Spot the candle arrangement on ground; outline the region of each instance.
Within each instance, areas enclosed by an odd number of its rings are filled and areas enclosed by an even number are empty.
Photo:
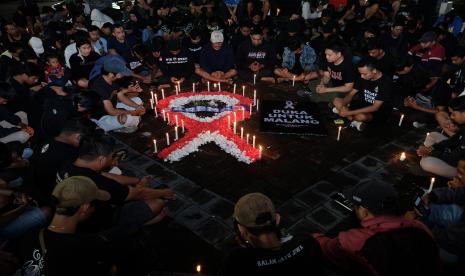
[[[250,145],[244,134],[244,128],[237,125],[242,121],[249,119],[252,115],[253,100],[242,95],[223,91],[186,92],[182,93],[178,90],[178,94],[173,95],[159,99],[154,108],[163,115],[163,120],[169,125],[174,127],[174,134],[166,133],[167,140],[166,147],[157,153],[160,158],[169,162],[179,161],[184,157],[198,150],[200,146],[211,142],[215,143],[223,150],[232,155],[239,161],[244,162],[249,164],[261,158],[263,153],[263,146],[255,147],[255,143]],[[175,137],[170,145],[168,141],[170,135]],[[256,92],[254,92],[254,100],[257,101]],[[183,129],[179,134],[179,128]],[[252,141],[255,142],[255,134]]]

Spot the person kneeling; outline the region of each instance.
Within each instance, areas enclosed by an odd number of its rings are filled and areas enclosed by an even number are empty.
[[[335,98],[333,101],[334,107],[333,112],[352,121],[351,126],[356,128],[361,132],[364,128],[364,123],[374,121],[383,121],[389,116],[391,109],[390,96],[392,87],[392,83],[391,79],[384,75],[381,71],[377,69],[377,65],[371,60],[364,60],[359,63],[358,68],[361,78],[356,84],[353,90],[347,94],[344,98]]]

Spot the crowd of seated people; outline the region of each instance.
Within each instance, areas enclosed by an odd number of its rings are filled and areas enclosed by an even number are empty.
[[[33,1],[27,1],[8,19],[0,18],[0,238],[2,259],[20,260],[16,265],[2,261],[6,271],[37,275],[93,275],[97,271],[104,275],[116,261],[118,242],[145,226],[159,222],[168,212],[164,201],[176,198],[173,190],[149,188],[150,178],[125,175],[118,167],[122,154],[109,132],[134,133],[148,108],[143,101],[145,87],[169,88],[179,85],[186,89],[209,82],[222,83],[226,86],[238,82],[259,82],[265,85],[297,85],[303,92],[298,94],[311,100],[328,102],[329,113],[360,132],[371,124],[384,124],[395,112],[407,115],[404,122],[415,127],[437,127],[417,150],[422,174],[436,175],[450,179],[449,187],[435,189],[422,199],[430,212],[419,217],[410,213],[406,219],[396,209],[397,192],[378,183],[366,182],[352,197],[362,228],[342,232],[333,239],[318,233],[290,243],[281,242],[279,228],[280,218],[269,198],[261,194],[250,194],[238,201],[233,216],[244,248],[227,256],[222,264],[221,275],[289,273],[304,271],[323,276],[328,268],[336,273],[371,273],[375,275],[401,275],[409,252],[395,257],[396,265],[389,265],[404,240],[406,250],[420,254],[412,262],[424,262],[426,266],[411,266],[411,274],[441,275],[443,266],[462,264],[465,253],[465,228],[463,224],[465,149],[465,37],[461,29],[462,20],[455,10],[437,17],[434,1],[367,0],[291,1],[293,5],[270,0],[148,0],[124,1],[119,9],[113,9],[112,1],[70,0],[58,5],[37,8]],[[8,255],[13,243],[15,257]],[[377,250],[381,244],[390,250]]]

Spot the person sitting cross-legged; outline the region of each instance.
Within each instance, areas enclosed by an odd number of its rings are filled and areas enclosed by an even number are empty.
[[[392,109],[390,98],[392,83],[391,79],[378,70],[374,60],[368,59],[362,61],[358,64],[358,68],[361,78],[356,84],[353,90],[343,98],[335,98],[333,101],[334,107],[333,112],[337,113],[342,117],[344,117],[352,121],[351,126],[357,128],[357,130],[362,131],[364,127],[364,123],[374,121],[381,121],[386,119],[389,115]]]
[[[224,38],[222,31],[213,31],[211,35],[210,44],[205,46],[202,50],[200,56],[200,67],[196,69],[196,74],[203,78],[205,81],[220,82],[232,82],[232,78],[236,76],[237,72],[234,68],[234,55],[231,46],[223,44]]]
[[[274,73],[278,76],[278,82],[294,80],[297,81],[302,81],[306,83],[312,79],[316,79],[318,76],[315,71],[316,67],[315,62],[317,57],[313,48],[306,44],[301,43],[296,37],[291,37],[287,45],[284,49],[283,56],[282,67],[274,69]]]

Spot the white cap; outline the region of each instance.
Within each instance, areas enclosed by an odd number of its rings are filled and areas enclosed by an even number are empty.
[[[220,31],[216,30],[211,33],[211,37],[210,41],[213,43],[223,43],[224,39],[223,33]]]
[[[36,55],[39,55],[44,53],[44,49],[43,44],[41,39],[37,37],[31,37],[29,41],[29,44],[34,51]]]

